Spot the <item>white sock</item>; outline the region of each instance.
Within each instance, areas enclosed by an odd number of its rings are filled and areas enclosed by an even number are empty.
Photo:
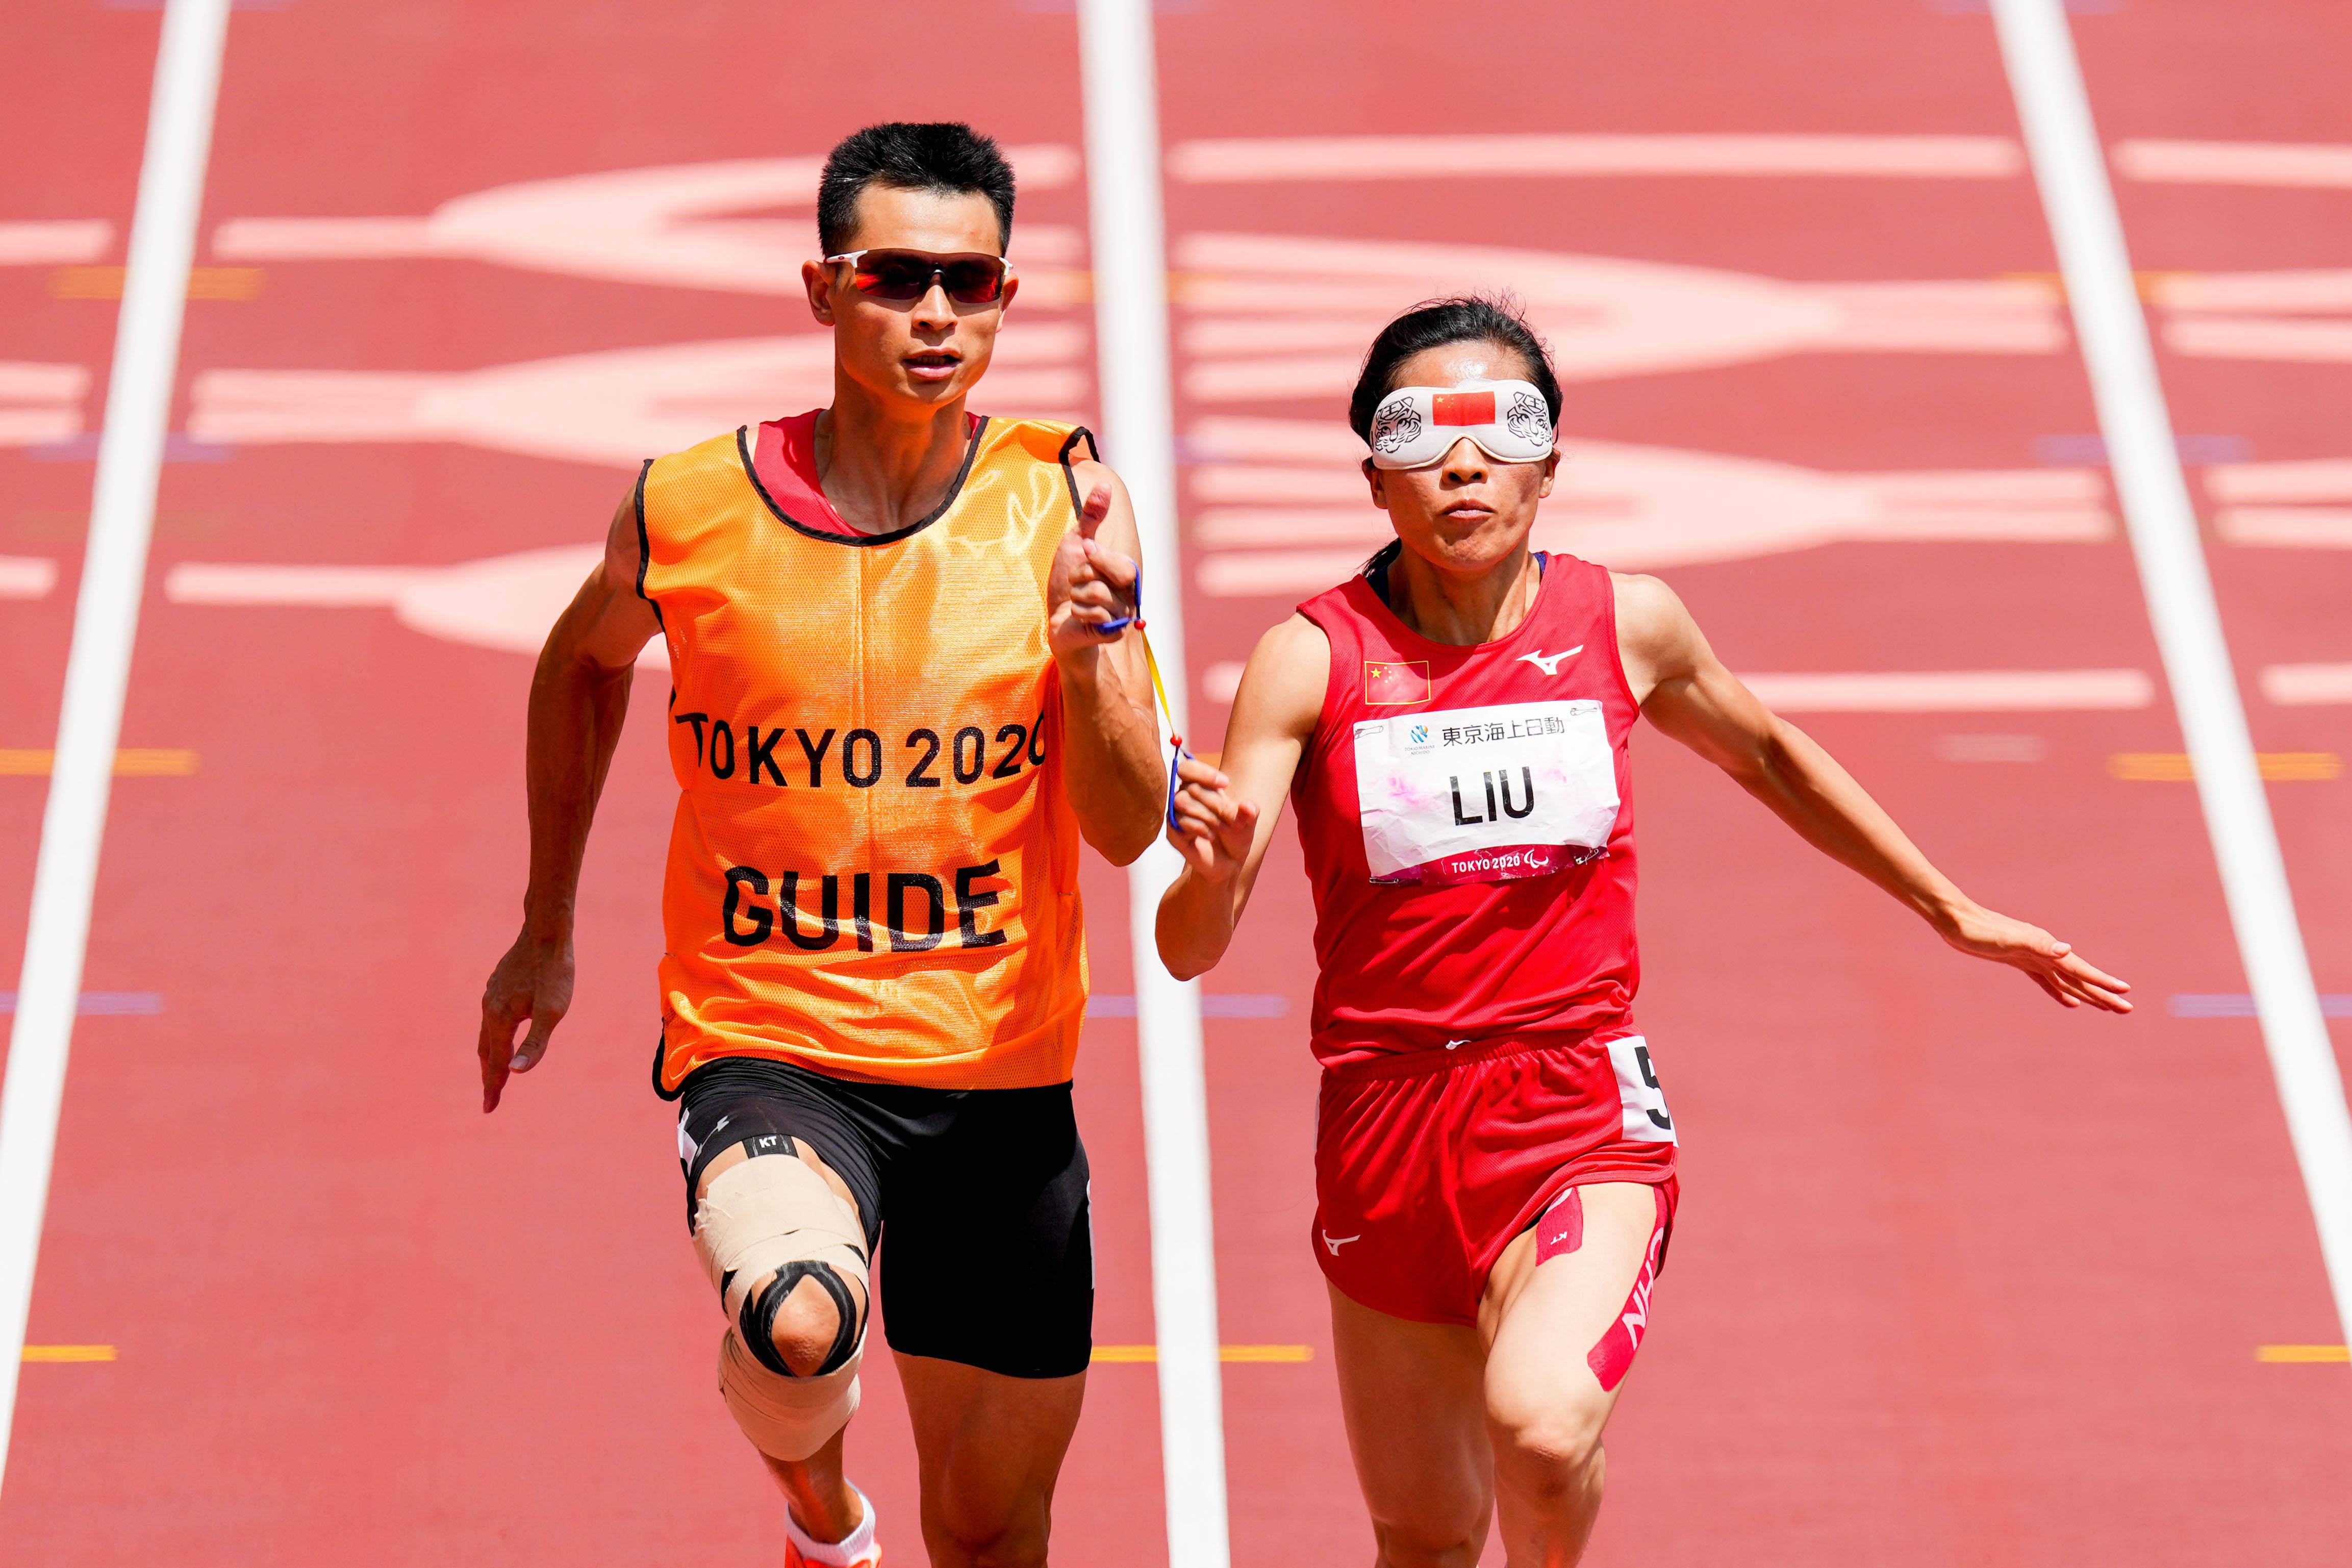
[[[869,1500],[851,1483],[848,1489],[859,1500],[862,1520],[847,1537],[837,1542],[822,1542],[810,1536],[786,1510],[785,1528],[793,1543],[805,1562],[826,1568],[851,1568],[871,1553],[876,1533],[875,1510]]]

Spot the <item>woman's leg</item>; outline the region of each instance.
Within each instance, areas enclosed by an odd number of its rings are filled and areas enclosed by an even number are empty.
[[[1330,1288],[1335,1354],[1347,1432],[1375,1535],[1378,1568],[1475,1568],[1486,1538],[1493,1499],[1478,1331],[1471,1328],[1408,1321],[1365,1307]]]
[[[1572,1248],[1559,1244],[1566,1226],[1538,1226],[1517,1237],[1491,1274],[1481,1310],[1481,1331],[1487,1342],[1483,1381],[1484,1420],[1491,1438],[1496,1491],[1509,1568],[1566,1568],[1579,1562],[1598,1514],[1603,1479],[1602,1431],[1619,1391],[1630,1339],[1642,1325],[1622,1321],[1648,1263],[1661,1209],[1654,1190],[1646,1184],[1619,1182],[1583,1185],[1566,1202],[1581,1204],[1580,1236]],[[1538,1237],[1549,1229],[1556,1237],[1549,1258],[1538,1258]],[[1635,1310],[1646,1317],[1645,1295]]]

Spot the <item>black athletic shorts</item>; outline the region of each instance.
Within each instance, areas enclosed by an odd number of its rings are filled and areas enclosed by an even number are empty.
[[[952,1361],[1017,1378],[1050,1378],[1082,1373],[1090,1362],[1094,1287],[1087,1157],[1076,1126],[1070,1085],[966,1091],[849,1082],[780,1061],[738,1057],[707,1064],[689,1074],[680,1090],[679,1144],[691,1225],[695,1189],[705,1165],[745,1141],[777,1134],[805,1142],[853,1192],[878,1272],[878,1300],[887,1342],[898,1352]]]

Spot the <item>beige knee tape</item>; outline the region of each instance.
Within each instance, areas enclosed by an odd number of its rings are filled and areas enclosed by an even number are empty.
[[[719,1364],[720,1392],[745,1436],[764,1455],[792,1463],[806,1459],[848,1423],[859,1405],[862,1342],[845,1365],[833,1373],[808,1378],[784,1378],[757,1362],[742,1343],[738,1329],[731,1324],[722,1338]]]
[[[744,1302],[782,1267],[795,1261],[825,1262],[845,1279],[855,1279],[854,1296],[862,1302],[869,1289],[863,1233],[854,1211],[817,1173],[794,1156],[767,1155],[741,1161],[710,1182],[697,1206],[693,1238],[713,1288],[720,1290],[730,1325],[721,1342],[719,1368],[720,1391],[743,1434],[764,1454],[787,1461],[803,1460],[844,1427],[858,1405],[864,1329],[845,1364],[830,1373],[803,1378],[783,1376],[760,1362],[742,1341],[739,1325]]]
[[[864,1236],[854,1210],[811,1168],[793,1156],[768,1155],[741,1161],[712,1180],[698,1205],[693,1233],[697,1247],[714,1289],[720,1290],[730,1320],[739,1320],[743,1301],[782,1267],[795,1261],[824,1262],[856,1284],[856,1294],[863,1298],[868,1286]]]

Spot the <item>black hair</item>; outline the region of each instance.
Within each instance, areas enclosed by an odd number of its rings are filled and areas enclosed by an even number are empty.
[[[840,142],[828,155],[820,181],[817,206],[820,242],[826,256],[844,252],[856,232],[857,197],[869,184],[947,195],[977,194],[986,196],[997,214],[1000,230],[1000,254],[1009,243],[1015,199],[1015,177],[994,141],[961,122],[890,122],[866,126]]]
[[[1543,395],[1555,426],[1563,403],[1548,347],[1528,323],[1518,303],[1507,294],[1453,297],[1425,301],[1391,321],[1376,337],[1368,353],[1349,402],[1349,420],[1358,436],[1369,442],[1374,415],[1381,399],[1395,389],[1395,374],[1404,362],[1421,352],[1457,342],[1487,342],[1512,351],[1525,362],[1528,379]]]

